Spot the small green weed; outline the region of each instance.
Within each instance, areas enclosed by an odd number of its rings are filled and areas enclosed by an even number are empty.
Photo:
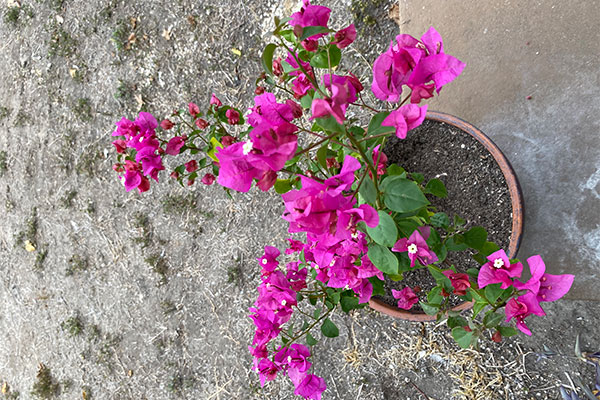
[[[196,208],[197,204],[196,196],[192,194],[186,195],[167,195],[162,201],[163,211],[168,214],[180,214],[189,209]]]
[[[21,231],[15,235],[15,246],[18,247],[24,246],[28,243],[35,248],[37,247],[38,227],[38,223],[37,208],[33,207],[30,217],[25,221],[25,229]]]
[[[144,259],[148,265],[152,267],[152,271],[158,274],[161,278],[160,280],[162,284],[167,283],[167,274],[169,269],[168,264],[165,258],[158,254],[153,254]]]
[[[77,336],[81,334],[84,328],[83,322],[81,320],[78,316],[74,316],[69,318],[61,323],[61,329],[66,332],[72,337]]]
[[[14,126],[17,127],[23,127],[27,125],[31,122],[31,116],[26,112],[22,110],[20,110],[17,114],[14,121]]]
[[[42,270],[44,267],[44,263],[47,257],[48,253],[48,248],[43,248],[45,249],[38,249],[38,254],[37,252],[36,257],[34,265],[34,269],[38,271]]]
[[[78,98],[77,103],[73,106],[72,110],[78,118],[79,118],[83,121],[91,121],[93,117],[92,107],[88,98]]]
[[[170,391],[177,394],[181,394],[185,390],[193,387],[195,381],[193,377],[186,376],[180,373],[177,373],[171,377],[167,386]]]
[[[73,254],[69,260],[69,264],[66,270],[65,275],[67,276],[71,276],[79,272],[85,271],[89,268],[89,264],[88,259],[77,254]]]
[[[77,195],[77,191],[75,190],[70,190],[62,197],[60,201],[63,207],[66,208],[71,208],[73,204],[73,201]]]
[[[4,106],[0,106],[0,121],[6,118],[10,115],[10,109]]]
[[[51,374],[50,369],[46,367],[43,363],[40,363],[37,375],[31,391],[31,395],[44,400],[50,399],[54,397],[58,394],[60,388],[58,383],[56,383]]]
[[[97,148],[92,147],[88,147],[83,152],[75,166],[75,170],[78,175],[83,174],[92,177],[96,175],[97,167],[98,162],[103,159],[103,155],[101,151]]]
[[[7,152],[5,151],[0,151],[0,177],[1,177],[5,174],[8,169],[7,156]]]
[[[67,32],[59,25],[55,25],[51,33],[50,38],[48,55],[52,57],[53,56],[59,56],[67,58],[73,55],[77,48],[77,41]]]
[[[160,306],[162,310],[164,315],[166,316],[176,311],[177,311],[177,307],[173,302],[168,300],[161,301]]]
[[[140,231],[140,236],[134,239],[135,242],[142,245],[143,248],[149,247],[152,243],[152,236],[153,236],[151,224],[149,219],[147,215],[141,212],[136,212],[134,215],[134,227]]]
[[[133,98],[134,88],[130,85],[129,85],[124,81],[120,79],[119,80],[119,84],[114,95],[114,98],[118,100],[122,100],[126,102],[130,102]]]

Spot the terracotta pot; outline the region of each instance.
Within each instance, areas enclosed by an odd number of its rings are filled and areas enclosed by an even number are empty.
[[[491,154],[502,171],[509,189],[512,208],[512,229],[510,243],[508,249],[508,254],[509,258],[515,258],[520,244],[523,228],[523,221],[524,215],[522,194],[520,186],[515,173],[507,159],[498,147],[487,136],[474,126],[454,116],[440,112],[428,111],[426,119],[441,122],[451,125],[469,134],[484,146]],[[368,302],[370,307],[387,315],[397,318],[413,321],[432,321],[436,319],[436,315],[428,315],[424,313],[413,312],[397,308],[389,305],[377,299],[372,299]],[[460,311],[472,308],[473,302],[467,302],[454,307],[453,310]]]

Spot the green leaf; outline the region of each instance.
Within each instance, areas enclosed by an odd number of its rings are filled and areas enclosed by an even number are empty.
[[[446,198],[447,196],[447,192],[446,188],[444,184],[440,179],[435,178],[430,180],[427,184],[425,188],[425,192],[433,195],[440,198]]]
[[[328,318],[322,323],[321,327],[321,331],[325,337],[333,338],[339,336],[339,330],[337,326]]]
[[[463,242],[464,243],[457,243],[457,239],[461,239],[464,241],[464,237],[458,234],[451,237],[446,240],[446,246],[449,251],[463,251],[467,249],[469,247]]]
[[[471,343],[473,335],[473,332],[468,332],[463,328],[465,327],[456,327],[452,329],[452,335],[453,337],[460,347],[465,349],[469,347]]]
[[[273,75],[272,65],[273,55],[275,50],[277,46],[275,44],[271,43],[266,46],[263,52],[261,59],[264,71],[270,73],[268,74]]]
[[[309,65],[318,68],[328,69],[331,65],[332,68],[338,65],[341,59],[341,51],[337,46],[333,45],[328,45],[328,46],[319,50],[312,58]]]
[[[387,207],[393,211],[404,213],[415,211],[429,204],[429,202],[423,194],[418,185],[413,181],[397,176],[389,176],[383,180],[381,187],[384,193],[384,202]]]
[[[367,176],[366,176],[363,181],[359,189],[360,194],[366,202],[371,204],[375,204],[376,200],[376,189],[374,184],[372,180]]]
[[[369,280],[369,281],[373,287],[373,291],[372,295],[375,296],[377,295],[384,296],[386,292],[385,293],[384,285],[384,281],[383,281],[376,277],[372,277],[367,279]]]
[[[347,313],[352,310],[355,309],[360,308],[359,304],[359,300],[357,297],[351,296],[342,296],[340,300],[340,304],[342,309],[342,311]]]
[[[415,181],[418,185],[419,184],[423,182],[425,178],[423,174],[412,172],[414,173],[410,173],[410,175],[411,179]]]
[[[428,315],[436,315],[439,310],[439,305],[435,304],[430,304],[420,301],[419,303],[424,312]]]
[[[476,301],[473,307],[473,318],[474,318],[489,304],[486,302]]]
[[[450,223],[450,222],[449,218],[447,214],[442,212],[438,212],[431,216],[430,221],[433,226],[439,228],[447,229],[449,227]]]
[[[466,221],[459,216],[458,215],[454,215],[454,226],[459,227],[465,226],[464,225]]]
[[[299,40],[302,41],[312,36],[322,33],[327,33],[332,32],[332,30],[324,26],[307,26],[303,28],[302,34]]]
[[[483,227],[475,226],[464,233],[465,244],[474,249],[478,250],[482,248],[486,242],[487,238],[487,231]]]
[[[306,338],[306,342],[309,346],[313,346],[317,344],[319,342],[309,333],[307,333]]]
[[[329,296],[328,296],[332,303],[334,304],[338,304],[340,301],[341,294],[338,292],[334,292]]]
[[[212,137],[210,140],[211,149],[207,152],[207,155],[212,159],[218,162],[218,160],[215,154],[217,148],[223,148],[223,146],[216,138]]]
[[[314,310],[313,315],[314,319],[318,319],[320,315],[321,311],[321,309],[318,309],[318,308]]]
[[[307,94],[300,99],[301,106],[305,109],[310,109],[312,104],[313,99],[311,95],[309,94]]]
[[[371,261],[378,269],[386,274],[393,275],[398,274],[398,260],[394,254],[386,247],[375,243],[369,244],[368,254],[367,252],[368,257]]]
[[[435,267],[431,265],[430,264],[427,268],[435,280],[437,284],[443,286],[446,290],[448,292],[452,292],[453,288],[450,279],[447,277],[439,270]]]
[[[488,241],[481,247],[480,252],[484,257],[486,257],[490,255],[496,251],[500,249],[498,245],[493,242]]]
[[[317,156],[317,160],[321,166],[325,169],[327,169],[327,164],[326,160],[327,156],[327,152],[328,148],[326,144],[319,148],[319,149],[316,154]]]
[[[377,243],[384,246],[391,247],[395,244],[398,234],[397,228],[395,223],[391,216],[382,210],[378,211],[379,218],[379,222],[377,226],[373,228],[367,226],[366,230],[369,236]]]
[[[494,304],[497,300],[500,295],[504,290],[499,287],[501,287],[501,283],[497,283],[495,284],[491,284],[486,286],[484,291],[485,295],[485,296],[490,303],[490,304]]]
[[[333,116],[329,116],[331,117],[323,118],[316,118],[315,121],[316,124],[326,131],[333,132],[343,133],[345,132],[344,127],[337,122]]]
[[[441,294],[442,287],[436,286],[427,294],[427,299],[429,303],[437,304],[441,304],[443,297]]]
[[[292,188],[291,184],[289,180],[290,179],[277,179],[277,180],[274,185],[274,190],[275,188],[276,193],[281,194],[285,193],[291,190]]]
[[[367,131],[367,135],[370,136],[381,134],[395,132],[395,126],[382,126],[381,124],[390,113],[391,112],[382,112],[373,116],[370,121],[368,127]]]
[[[404,219],[399,221],[398,220],[397,225],[399,230],[404,237],[409,237],[419,226],[419,224],[413,219]]]
[[[472,256],[475,261],[479,263],[478,264],[482,265],[487,262],[487,261],[486,257],[482,254],[481,253],[477,253]]]
[[[447,322],[448,328],[452,329],[456,327],[462,327],[467,326],[468,323],[466,319],[462,317],[458,316],[454,317],[449,317]]]
[[[466,271],[466,273],[475,281],[479,280],[478,279],[479,269],[477,268],[471,268]]]
[[[485,316],[483,322],[484,326],[488,328],[492,328],[497,326],[502,320],[504,316],[498,313],[492,312],[488,312]]]
[[[387,168],[387,172],[388,176],[400,175],[405,173],[405,171],[403,168],[396,164],[393,164]]]
[[[510,337],[515,335],[519,332],[514,328],[512,327],[502,326],[498,326],[497,328],[500,333],[503,337]]]

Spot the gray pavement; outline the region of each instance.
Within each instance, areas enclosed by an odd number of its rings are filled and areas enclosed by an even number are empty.
[[[478,127],[496,142],[511,162],[521,183],[525,201],[525,229],[519,256],[522,260],[534,254],[541,254],[550,273],[571,273],[576,275],[574,286],[567,296],[573,300],[600,300],[600,135],[600,3],[596,1],[534,1],[421,0],[417,1],[401,1],[398,16],[401,32],[419,36],[433,25],[444,38],[446,51],[468,64],[462,75],[442,90],[440,98],[430,104],[431,109],[448,112],[466,120]]]

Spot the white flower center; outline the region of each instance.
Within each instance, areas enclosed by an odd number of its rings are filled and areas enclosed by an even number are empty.
[[[292,360],[292,357],[290,356],[288,356],[287,360],[289,364]]]
[[[334,266],[335,262],[335,259],[333,259],[330,264],[329,266],[331,267]]]
[[[142,135],[139,139],[140,144],[142,142],[144,142],[142,141],[146,138]]]
[[[250,153],[253,148],[253,144],[251,140],[245,142],[242,148],[244,156]]]
[[[351,234],[351,236],[353,239],[357,239],[358,237],[358,232],[355,232]]]
[[[418,249],[416,244],[410,244],[408,247],[408,253],[411,254],[416,254]]]
[[[263,258],[261,262],[262,262],[263,265],[266,265],[268,262],[266,258]]]
[[[281,305],[284,306],[288,303],[287,302],[285,299],[281,301]]]
[[[495,260],[494,261],[494,267],[498,269],[503,267],[504,265],[503,259],[499,258]]]

